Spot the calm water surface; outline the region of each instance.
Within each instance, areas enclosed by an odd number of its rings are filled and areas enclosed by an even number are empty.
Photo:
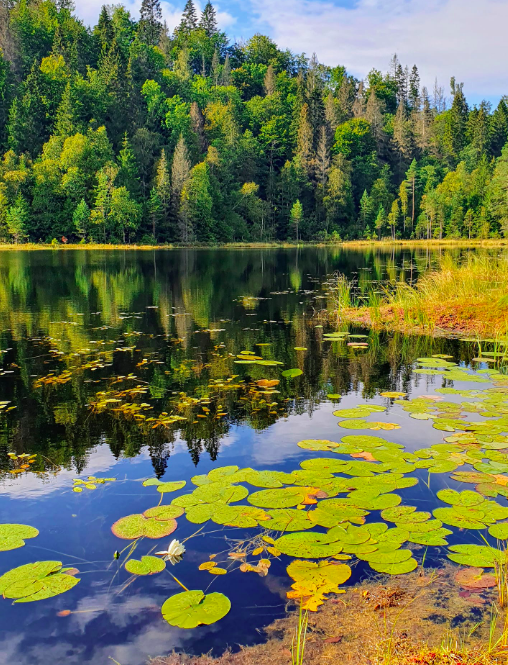
[[[306,249],[302,250],[94,251],[0,252],[0,401],[10,402],[0,417],[0,521],[33,525],[41,532],[23,548],[0,554],[0,574],[31,561],[55,559],[79,569],[81,582],[69,592],[40,602],[15,605],[0,598],[0,662],[32,665],[108,663],[110,656],[123,665],[136,665],[174,649],[197,653],[260,641],[259,629],[284,614],[290,581],[285,572],[289,557],[274,559],[268,577],[236,572],[216,578],[197,568],[209,555],[229,548],[225,538],[242,538],[247,532],[207,525],[200,535],[188,541],[185,559],[172,570],[187,587],[226,593],[234,610],[217,624],[186,631],[171,627],[161,618],[160,605],[180,588],[168,573],[132,579],[112,556],[128,544],[112,535],[111,525],[126,514],[139,513],[157,504],[160,496],[155,487],[142,487],[143,479],[185,480],[224,465],[288,471],[315,454],[297,447],[297,441],[309,438],[337,440],[344,435],[332,413],[339,403],[326,398],[329,393],[341,394],[340,409],[363,403],[390,404],[379,392],[401,389],[412,397],[429,394],[443,385],[443,377],[413,375],[415,358],[438,353],[450,354],[456,362],[468,365],[476,354],[475,346],[464,341],[369,334],[367,351],[325,341],[322,336],[334,327],[317,327],[316,313],[328,306],[327,277],[338,271],[356,281],[359,295],[391,280],[414,281],[443,255],[424,250],[388,252]],[[443,441],[443,434],[426,422],[411,420],[400,407],[392,406],[377,419],[402,425],[394,432],[375,432],[412,450]],[[453,483],[445,473],[398,493],[426,511],[436,506],[435,491]],[[286,368],[300,368],[304,374],[293,380],[282,379],[277,392],[264,402],[249,388],[254,380],[279,378]],[[147,404],[137,413],[118,412],[99,403],[113,393],[141,386],[144,394],[125,397],[124,403]],[[283,367],[234,364],[235,356],[245,350],[282,362]],[[93,475],[117,479],[92,491],[72,492],[73,480]],[[16,474],[8,452],[38,454],[30,470]],[[200,528],[181,518],[174,536],[183,540]],[[360,561],[350,584],[373,572]],[[154,541],[141,541],[136,557],[152,549]],[[159,420],[175,414],[183,419],[167,426]],[[198,400],[211,397],[208,413]],[[234,389],[222,387],[235,374]],[[49,376],[61,377],[59,382],[38,380]],[[159,550],[173,536],[156,542]],[[432,548],[437,561],[442,551]]]

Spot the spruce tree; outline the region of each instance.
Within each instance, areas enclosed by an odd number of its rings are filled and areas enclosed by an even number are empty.
[[[209,38],[218,33],[216,10],[209,1],[206,4],[201,16],[199,27],[203,29]]]
[[[309,108],[306,102],[302,108],[299,121],[297,143],[297,155],[300,159],[302,167],[306,170],[309,176],[312,168],[313,131],[309,117]]]
[[[71,84],[68,82],[65,89],[59,106],[57,110],[55,126],[54,130],[56,135],[66,138],[76,133],[74,114],[75,105],[74,104],[71,93]]]
[[[180,229],[180,235],[183,240],[187,241],[190,235],[188,226],[188,222],[185,211],[181,205],[182,191],[186,182],[189,177],[191,165],[188,156],[187,146],[182,135],[180,135],[173,157],[171,177],[171,187],[172,209],[175,216],[177,218]]]
[[[139,32],[138,33],[141,41],[154,46],[158,44],[162,29],[162,13],[160,0],[142,0],[142,3],[140,11]]]
[[[197,15],[193,0],[187,0],[177,32],[186,35],[190,34],[194,30],[198,27]]]
[[[229,86],[232,84],[231,75],[231,67],[229,53],[226,56],[221,75],[221,86]]]
[[[161,218],[166,228],[169,225],[171,197],[171,187],[170,176],[166,157],[166,153],[163,148],[156,168],[155,189],[160,202],[161,214]]]

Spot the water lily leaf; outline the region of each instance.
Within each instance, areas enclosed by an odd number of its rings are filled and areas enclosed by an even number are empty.
[[[0,524],[0,551],[7,551],[19,548],[25,545],[25,539],[35,538],[40,532],[35,528],[27,525],[15,524]]]
[[[445,489],[437,492],[437,497],[441,500],[452,505],[471,506],[475,506],[484,502],[484,498],[477,493],[469,490],[467,490],[460,492],[450,489]]]
[[[211,470],[208,474],[208,478],[209,478],[211,482],[216,482],[233,475],[239,470],[239,467],[235,465],[231,465],[229,466],[219,467]]]
[[[449,525],[467,529],[477,529],[479,530],[487,528],[484,523],[473,517],[459,513],[455,508],[438,508],[433,511],[433,515],[442,522]]]
[[[508,540],[508,523],[506,522],[504,523],[497,524],[490,526],[488,531],[491,536],[497,539],[502,540]]]
[[[311,439],[309,440],[304,440],[297,443],[297,445],[301,448],[314,451],[331,451],[335,448],[339,447],[339,443],[327,440],[321,440]]]
[[[312,528],[316,525],[309,518],[309,513],[301,510],[291,509],[275,509],[267,511],[270,518],[270,520],[264,524],[263,524],[267,529],[288,532],[301,531]]]
[[[281,373],[284,378],[294,378],[303,374],[302,370],[297,368],[293,369],[290,369],[286,370]]]
[[[347,495],[351,500],[355,506],[368,510],[382,510],[397,506],[399,505],[402,499],[396,494],[388,493],[373,497],[372,498],[368,492],[363,495],[362,491],[357,491]]]
[[[166,521],[177,518],[184,514],[184,509],[180,507],[173,505],[167,506],[158,506],[148,509],[143,513],[144,517],[149,518],[153,518],[160,521]]]
[[[225,506],[226,504],[216,502],[218,503],[205,503],[199,504],[186,508],[186,517],[189,522],[196,524],[202,524],[212,519],[216,511],[221,507]]]
[[[265,508],[290,508],[302,503],[306,495],[319,491],[319,488],[309,487],[286,487],[288,488],[262,490],[251,494],[248,498],[249,503],[255,506]]]
[[[407,395],[407,393],[403,392],[390,391],[386,391],[379,394],[383,397],[394,398],[398,398],[403,397]]]
[[[44,561],[22,565],[9,571],[0,577],[0,593],[6,598],[15,599],[15,603],[24,602],[31,602],[48,598],[61,594],[75,586],[80,580],[71,575],[62,573],[62,563],[57,561]]]
[[[339,554],[342,550],[342,546],[339,542],[334,541],[334,537],[327,534],[321,534],[310,532],[299,532],[285,535],[276,540],[275,545],[282,553],[301,558],[323,558]]]
[[[125,568],[129,573],[137,575],[150,575],[158,573],[164,570],[166,566],[164,561],[156,557],[147,555],[148,556],[142,556],[141,560],[130,559],[125,563]]]
[[[152,478],[148,479],[143,482],[143,486],[147,487],[148,486],[157,486],[163,484],[163,482],[156,478]]]
[[[382,430],[391,430],[400,429],[400,425],[394,423],[374,422],[370,422],[363,419],[354,419],[350,420],[339,421],[338,425],[346,429],[359,429]]]
[[[221,619],[230,611],[231,605],[229,600],[225,595],[218,593],[212,593],[207,595],[202,591],[188,591],[177,594],[167,599],[164,603],[161,609],[163,617],[170,625],[182,628],[190,629],[202,624],[207,625],[213,624]]]
[[[314,562],[295,560],[287,568],[288,575],[295,581],[292,587],[293,591],[288,593],[288,598],[302,599],[302,608],[314,611],[322,604],[327,593],[341,593],[340,586],[351,577],[351,568],[345,564],[335,564],[327,562]]]
[[[390,564],[379,563],[371,562],[369,564],[371,568],[377,572],[392,575],[406,574],[416,569],[418,565],[417,561],[411,558],[407,560],[400,563]]]
[[[434,531],[441,529],[442,525],[441,521],[436,519],[432,519],[421,523],[415,522],[407,523],[403,524],[403,528],[407,528],[412,533],[426,533]]]
[[[401,563],[411,558],[412,554],[410,550],[399,550],[401,549],[390,552],[381,552],[377,551],[370,553],[357,555],[360,559],[370,562],[368,563],[387,564],[392,564]]]
[[[360,545],[368,542],[371,538],[371,534],[367,526],[356,527],[349,524],[346,529],[340,526],[332,527],[328,532],[328,536],[334,540],[338,540],[345,545]]]
[[[161,521],[153,518],[146,518],[140,514],[135,514],[121,518],[110,527],[114,535],[120,538],[130,540],[139,538],[143,536],[148,538],[155,539],[161,538],[171,534],[177,527],[177,522],[173,519],[165,521]]]
[[[244,481],[256,487],[273,488],[278,488],[282,487],[284,483],[289,484],[293,483],[292,475],[282,472],[265,470],[265,471],[250,470],[243,474]],[[235,479],[236,477],[238,474],[235,474]]]
[[[269,520],[269,515],[261,509],[250,506],[242,506],[218,505],[212,514],[212,518],[215,523],[244,528],[253,527],[257,526],[259,522],[264,523]]]
[[[348,464],[344,461],[339,459],[319,458],[313,458],[315,459],[304,460],[300,465],[303,469],[329,473],[340,473],[345,465]]]
[[[445,536],[452,533],[449,529],[440,528],[427,532],[411,532],[407,541],[414,543],[429,546],[444,546],[449,544],[445,539]]]
[[[341,399],[342,395],[334,393],[329,393],[331,394],[327,394],[327,398],[331,400],[336,400]]]
[[[176,491],[183,488],[186,484],[186,481],[175,481],[171,482],[167,482],[157,485],[157,491],[161,493],[168,493]]]
[[[248,490],[244,487],[240,485],[226,485],[220,482],[212,482],[207,484],[199,486],[190,494],[182,495],[173,499],[172,505],[180,506],[186,508],[203,504],[210,504],[219,502],[226,503],[243,500],[248,494]]]
[[[495,566],[495,562],[503,563],[505,556],[504,552],[488,546],[476,545],[454,545],[449,547],[452,554],[448,554],[448,558],[453,561],[460,564],[476,567],[486,568]]]
[[[352,521],[359,521],[364,522],[364,516],[368,514],[368,511],[352,506],[345,506],[339,510],[335,511],[324,509],[321,502],[316,509],[308,512],[307,515],[312,525],[318,525],[327,528],[331,528],[341,523]]]

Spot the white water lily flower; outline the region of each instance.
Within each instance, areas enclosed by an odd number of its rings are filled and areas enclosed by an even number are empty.
[[[173,565],[181,561],[186,550],[183,544],[179,540],[173,539],[169,545],[167,551],[156,552],[156,556],[157,555],[163,556],[165,561],[169,561]]]

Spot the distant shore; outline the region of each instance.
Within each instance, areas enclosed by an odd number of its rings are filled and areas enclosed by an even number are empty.
[[[395,240],[387,239],[385,240],[361,240],[326,242],[293,242],[289,241],[220,243],[170,244],[124,244],[44,243],[26,243],[22,244],[0,243],[0,251],[5,250],[15,251],[38,250],[139,250],[143,251],[152,250],[199,249],[293,249],[310,247],[321,248],[331,247],[348,249],[379,248],[383,250],[397,248],[445,248],[449,247],[482,248],[508,247],[508,239],[470,239]]]

